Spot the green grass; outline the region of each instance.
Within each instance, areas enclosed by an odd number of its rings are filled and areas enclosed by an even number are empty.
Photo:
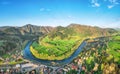
[[[109,48],[108,53],[112,55],[113,55],[114,59],[115,62],[120,63],[120,36],[115,36],[114,35],[113,40],[111,40],[108,44]]]
[[[109,44],[109,48],[116,50],[114,51],[120,50],[120,42],[118,41],[110,41]]]
[[[13,65],[25,62],[23,61],[19,61],[15,62],[17,61],[15,61],[9,62],[9,65]]]
[[[93,57],[89,57],[86,61],[87,64],[91,64],[91,62],[95,59]]]
[[[68,51],[70,51],[73,46],[74,46],[75,42],[76,41],[68,40],[70,41],[60,40],[56,40],[52,41],[49,41],[45,43],[44,44],[44,45],[39,45],[38,43],[34,42],[33,45],[32,45],[35,50],[39,51],[40,55],[42,53],[50,55],[55,54],[53,55],[57,56],[61,55]],[[45,45],[49,45],[47,46],[43,46]],[[50,52],[50,53],[49,54],[49,52]]]
[[[9,54],[5,54],[4,53],[3,58],[9,58],[11,56]]]
[[[41,59],[41,58],[51,60],[52,57],[52,60],[60,60],[64,59],[68,57],[74,52],[75,48],[77,49],[77,48],[80,43],[79,44],[80,39],[75,38],[77,39],[65,39],[55,38],[51,40],[50,37],[49,39],[47,35],[46,37],[41,40],[41,38],[39,42],[39,43],[35,41],[31,46],[32,46],[31,49],[32,52],[34,56],[36,56]]]
[[[119,41],[120,41],[120,36],[114,36],[113,39]]]

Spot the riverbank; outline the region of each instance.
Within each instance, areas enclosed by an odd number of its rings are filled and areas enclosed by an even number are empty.
[[[32,43],[32,41],[30,41],[26,46],[23,52],[23,54],[24,58],[28,59],[34,62],[39,63],[46,64],[51,66],[52,64],[52,66],[63,65],[69,63],[76,57],[77,57],[82,50],[82,48],[86,45],[86,41],[83,41],[76,51],[69,57],[63,60],[45,60],[39,59],[33,56],[31,52],[30,51],[30,46]]]

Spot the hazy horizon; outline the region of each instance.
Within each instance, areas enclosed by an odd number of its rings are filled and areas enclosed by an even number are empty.
[[[23,26],[27,24],[31,24],[41,26],[54,26],[52,27],[61,26],[67,26],[72,23],[80,24],[84,25],[83,24],[92,26],[96,26],[104,28],[120,28],[120,9],[120,1],[118,0],[50,0],[52,1],[48,0],[0,0],[0,8],[1,12],[0,17],[1,22],[0,23],[0,27],[3,26]]]

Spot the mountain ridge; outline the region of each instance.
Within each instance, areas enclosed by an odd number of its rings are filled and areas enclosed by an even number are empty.
[[[66,27],[59,26],[57,27],[51,32],[47,34],[42,37],[39,37],[39,39],[33,42],[34,43],[30,46],[30,50],[35,57],[39,59],[50,60],[61,60],[65,59],[65,58],[70,56],[79,46],[84,39],[93,38],[99,37],[103,37],[113,35],[111,34],[115,32],[115,31],[114,29],[112,33],[111,30],[113,29],[108,30],[110,29],[104,29],[106,28],[102,29],[104,28],[94,27],[88,26],[76,24],[71,24]]]

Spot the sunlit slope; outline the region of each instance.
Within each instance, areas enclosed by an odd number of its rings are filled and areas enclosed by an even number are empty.
[[[80,44],[84,39],[92,37],[93,39],[93,37],[104,36],[110,35],[110,33],[106,30],[108,29],[103,29],[96,27],[85,26],[76,24],[72,24],[66,27],[60,27],[62,26],[57,27],[54,31],[41,38],[39,38],[39,41],[37,41],[33,42],[33,43],[30,48],[30,49],[32,53],[35,57],[40,59],[55,60],[61,60],[67,58],[77,49]]]

